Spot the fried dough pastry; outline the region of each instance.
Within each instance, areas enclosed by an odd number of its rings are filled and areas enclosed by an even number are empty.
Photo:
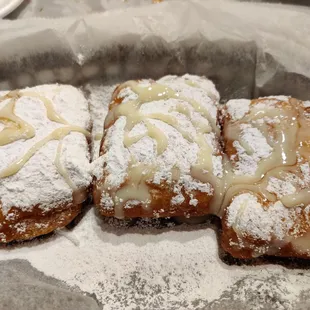
[[[181,77],[173,76],[166,76],[156,81],[150,80],[129,81],[118,86],[114,91],[104,127],[105,131],[101,146],[99,159],[93,163],[95,176],[94,193],[94,202],[104,216],[114,216],[118,218],[188,216],[189,217],[204,215],[214,211],[217,207],[217,198],[214,190],[223,174],[222,167],[222,155],[219,144],[220,130],[217,121],[219,95],[211,81],[203,77],[185,75]]]
[[[0,242],[5,243],[17,240],[24,240],[48,233],[69,223],[80,211],[82,202],[86,199],[89,185],[91,181],[89,158],[89,146],[86,138],[89,134],[90,120],[88,109],[88,104],[82,93],[72,86],[60,85],[44,85],[26,89],[0,93]]]
[[[236,258],[250,258],[262,255],[285,256],[310,258],[310,169],[309,165],[310,145],[310,102],[304,102],[288,97],[281,96],[263,98],[252,100],[230,100],[224,109],[222,121],[225,150],[230,168],[230,172],[225,176],[226,182],[226,193],[222,208],[222,247]]]

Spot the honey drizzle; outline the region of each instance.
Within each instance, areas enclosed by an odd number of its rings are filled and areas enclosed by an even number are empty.
[[[156,140],[157,144],[157,154],[160,155],[166,150],[168,143],[167,138],[163,132],[147,120],[154,119],[160,120],[168,124],[180,132],[184,138],[190,142],[199,144],[201,150],[198,155],[197,164],[192,167],[193,174],[198,180],[211,183],[216,187],[221,187],[221,182],[213,175],[212,150],[208,144],[204,134],[214,131],[219,137],[220,131],[216,123],[211,117],[208,111],[197,102],[192,99],[184,97],[177,93],[169,87],[155,82],[147,87],[141,87],[138,82],[130,81],[123,84],[122,88],[130,87],[132,91],[136,93],[138,97],[136,100],[129,100],[113,107],[108,114],[105,123],[105,129],[113,124],[118,117],[122,116],[126,116],[126,121],[124,137],[124,146],[128,147],[137,142],[144,137],[148,136]],[[129,163],[129,167],[127,172],[128,178],[125,185],[114,194],[113,198],[115,205],[115,216],[119,218],[123,217],[123,210],[124,204],[131,199],[142,201],[142,206],[148,206],[150,198],[149,188],[146,183],[155,176],[156,168],[143,164],[135,164]],[[208,120],[208,125],[197,123],[194,124],[197,132],[197,136],[193,137],[179,126],[177,118],[171,115],[156,113],[144,115],[139,111],[141,105],[148,102],[168,99],[176,99],[189,103],[193,110],[199,113]],[[147,133],[132,137],[128,134],[134,126],[142,121],[147,126]],[[173,110],[184,115],[193,122],[190,109],[179,102]],[[180,173],[173,173],[173,176],[178,178],[174,181],[178,181]],[[101,190],[108,190],[103,183]],[[217,190],[216,193],[221,192]]]

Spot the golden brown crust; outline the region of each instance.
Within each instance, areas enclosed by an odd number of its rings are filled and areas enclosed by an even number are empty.
[[[30,211],[23,211],[19,208],[13,207],[9,210],[8,214],[4,217],[0,207],[0,243],[8,243],[14,241],[20,241],[33,239],[35,237],[47,234],[58,228],[61,228],[67,225],[80,213],[82,205],[76,205],[72,203],[63,203],[54,208],[53,208],[46,212],[38,206],[34,206]]]
[[[151,183],[147,185],[150,187],[151,203],[148,209],[143,208],[141,204],[134,205],[129,208],[124,208],[124,218],[149,217],[162,217],[183,216],[187,217],[202,216],[210,213],[208,206],[213,196],[197,191],[192,193],[199,202],[195,207],[189,204],[190,199],[189,195],[183,191],[182,192],[185,199],[183,203],[176,205],[171,205],[171,200],[174,195],[172,188],[174,187],[164,183],[157,186]],[[96,186],[100,186],[100,182],[104,182],[104,179],[98,181],[94,188],[94,202],[103,216],[111,217],[115,216],[114,208],[112,209],[106,208],[100,204],[101,196],[100,188],[96,190]],[[124,182],[121,187],[127,185]]]
[[[227,218],[225,214],[222,220],[221,247],[224,248],[222,249],[231,255],[236,258],[245,259],[249,259],[254,258],[260,255],[259,249],[262,249],[264,255],[273,256],[283,257],[310,258],[310,253],[300,252],[295,249],[292,242],[282,243],[276,240],[266,241],[258,239],[255,239],[252,237],[243,233],[242,236],[242,241],[237,235],[233,228],[228,226],[227,222]],[[303,228],[307,229],[308,234],[310,232],[309,223],[304,223]],[[303,217],[305,216],[301,216],[301,221]]]

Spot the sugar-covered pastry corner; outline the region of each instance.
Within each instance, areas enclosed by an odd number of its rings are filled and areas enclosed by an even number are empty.
[[[309,154],[310,103],[283,96],[278,96],[251,100],[230,100],[224,109],[223,126],[223,135],[225,150],[231,165],[231,171],[226,178],[228,186],[222,211],[223,232],[222,237],[222,246],[235,257],[248,258],[264,255],[283,256],[310,258],[310,227],[309,223],[310,211],[310,179]]]
[[[166,76],[156,81],[150,80],[128,81],[118,86],[114,91],[104,126],[105,131],[100,150],[100,157],[93,164],[95,178],[94,195],[94,202],[103,215],[121,218],[143,217],[198,216],[216,212],[220,198],[216,196],[219,192],[214,189],[219,187],[223,176],[222,157],[221,149],[219,144],[220,130],[218,123],[218,109],[219,95],[213,83],[206,78],[186,74],[180,77],[174,76]]]
[[[0,241],[4,243],[17,240],[24,240],[48,233],[71,222],[80,211],[82,202],[87,198],[89,185],[91,181],[89,147],[88,142],[91,125],[87,101],[81,91],[71,86],[54,84],[56,85],[46,85],[0,93]]]

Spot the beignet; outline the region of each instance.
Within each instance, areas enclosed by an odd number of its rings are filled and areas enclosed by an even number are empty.
[[[288,97],[280,96],[248,100],[232,100],[228,102],[224,110],[222,122],[225,151],[229,160],[231,170],[226,178],[227,190],[222,208],[222,244],[223,248],[235,257],[246,258],[254,257],[265,254],[279,256],[310,257],[310,169],[309,165],[310,145],[310,102],[304,102]]]
[[[6,243],[15,240],[24,240],[48,233],[69,223],[80,211],[82,202],[86,199],[91,178],[89,159],[89,147],[86,137],[90,128],[90,118],[88,110],[88,104],[82,93],[72,86],[60,85],[42,85],[42,86],[7,92],[0,92],[0,242]]]
[[[105,131],[101,146],[99,159],[93,163],[95,177],[94,192],[94,202],[103,215],[120,218],[184,216],[188,217],[204,215],[214,211],[218,207],[216,203],[215,190],[218,180],[222,178],[222,155],[219,143],[220,130],[217,121],[219,95],[213,83],[206,78],[189,75],[179,76],[165,76],[157,81],[149,80],[129,81],[118,86],[114,91],[104,127]]]

